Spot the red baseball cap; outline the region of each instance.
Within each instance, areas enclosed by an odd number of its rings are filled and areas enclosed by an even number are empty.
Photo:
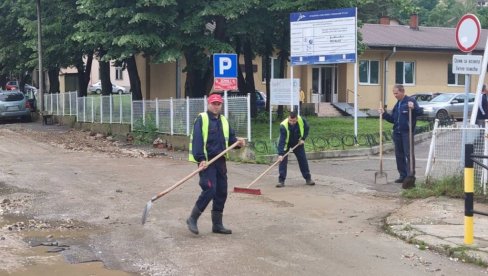
[[[222,99],[221,95],[217,94],[211,94],[208,98],[208,103],[219,102],[219,103],[223,103],[223,99]]]

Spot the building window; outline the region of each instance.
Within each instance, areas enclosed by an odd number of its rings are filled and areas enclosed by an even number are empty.
[[[280,78],[280,67],[281,63],[280,59],[274,57],[270,57],[271,63],[270,61],[271,69],[270,73],[271,75],[270,77],[271,79],[276,78]],[[266,82],[266,75],[265,77],[266,71],[266,67],[265,60],[263,57],[262,62],[262,82]]]
[[[115,70],[115,79],[118,80],[123,80],[123,71],[122,67],[116,67]]]
[[[415,64],[414,62],[410,62],[398,61],[400,62],[396,62],[396,69],[395,73],[396,77],[395,83],[398,84],[415,84]]]
[[[362,84],[378,84],[379,82],[379,61],[369,60],[361,60],[359,63],[359,82]]]
[[[463,74],[456,74],[452,73],[452,63],[451,63],[449,64],[448,65],[448,71],[447,73],[448,85],[453,85],[464,86],[465,84],[465,75]]]

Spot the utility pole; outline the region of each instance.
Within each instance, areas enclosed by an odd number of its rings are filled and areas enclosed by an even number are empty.
[[[41,5],[40,0],[36,0],[37,12],[37,19],[38,39],[38,43],[37,47],[38,51],[38,76],[39,80],[38,83],[39,87],[38,88],[39,103],[41,118],[43,113],[44,107],[44,101],[43,88],[44,84],[43,81],[42,50],[42,43],[41,22]]]

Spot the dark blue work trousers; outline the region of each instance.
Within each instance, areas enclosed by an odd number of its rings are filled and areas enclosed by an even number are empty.
[[[309,169],[308,162],[306,157],[305,150],[303,145],[301,145],[294,149],[293,153],[294,153],[298,162],[300,170],[304,179],[310,179],[311,175]],[[285,181],[287,174],[287,170],[288,156],[285,156],[279,166],[279,181]],[[290,149],[288,148],[286,152]]]
[[[414,152],[412,158],[410,158],[409,132],[393,132],[393,140],[395,147],[395,152],[397,167],[397,169],[400,175],[400,179],[404,179],[407,176],[411,175],[415,177],[415,157]],[[410,175],[410,170],[409,165],[411,159],[413,163],[413,170]],[[412,140],[412,148],[414,144]]]
[[[213,163],[208,166],[205,170],[199,172],[200,179],[199,184],[202,190],[201,194],[197,200],[196,205],[202,213],[206,209],[207,205],[213,200],[213,204],[212,211],[216,211],[223,212],[224,207],[227,197],[227,188],[228,190],[227,176],[226,161],[225,157],[221,157]]]

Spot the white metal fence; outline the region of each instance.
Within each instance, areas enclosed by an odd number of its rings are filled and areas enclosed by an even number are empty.
[[[82,122],[117,124],[131,124],[131,130],[142,130],[148,127],[153,127],[160,133],[175,135],[190,135],[191,128],[197,115],[207,109],[206,98],[163,99],[132,101],[132,94],[115,94],[106,96],[96,95],[85,97],[77,97],[77,91],[64,93],[44,94],[45,111],[55,115],[71,115],[77,117],[77,121]],[[250,106],[250,97],[225,97],[223,109],[226,117],[238,136],[246,137],[251,141]]]
[[[463,127],[454,125],[450,126],[438,126],[438,120],[436,120],[433,131],[426,169],[425,176],[432,179],[440,179],[445,177],[463,174],[464,166],[464,144],[473,144],[474,150],[474,154],[481,155],[488,155],[488,143],[487,139],[488,129],[475,126],[463,128]],[[474,165],[475,175],[475,183],[479,184],[486,195],[487,171],[475,163]],[[488,165],[488,159],[482,159],[484,165]]]

